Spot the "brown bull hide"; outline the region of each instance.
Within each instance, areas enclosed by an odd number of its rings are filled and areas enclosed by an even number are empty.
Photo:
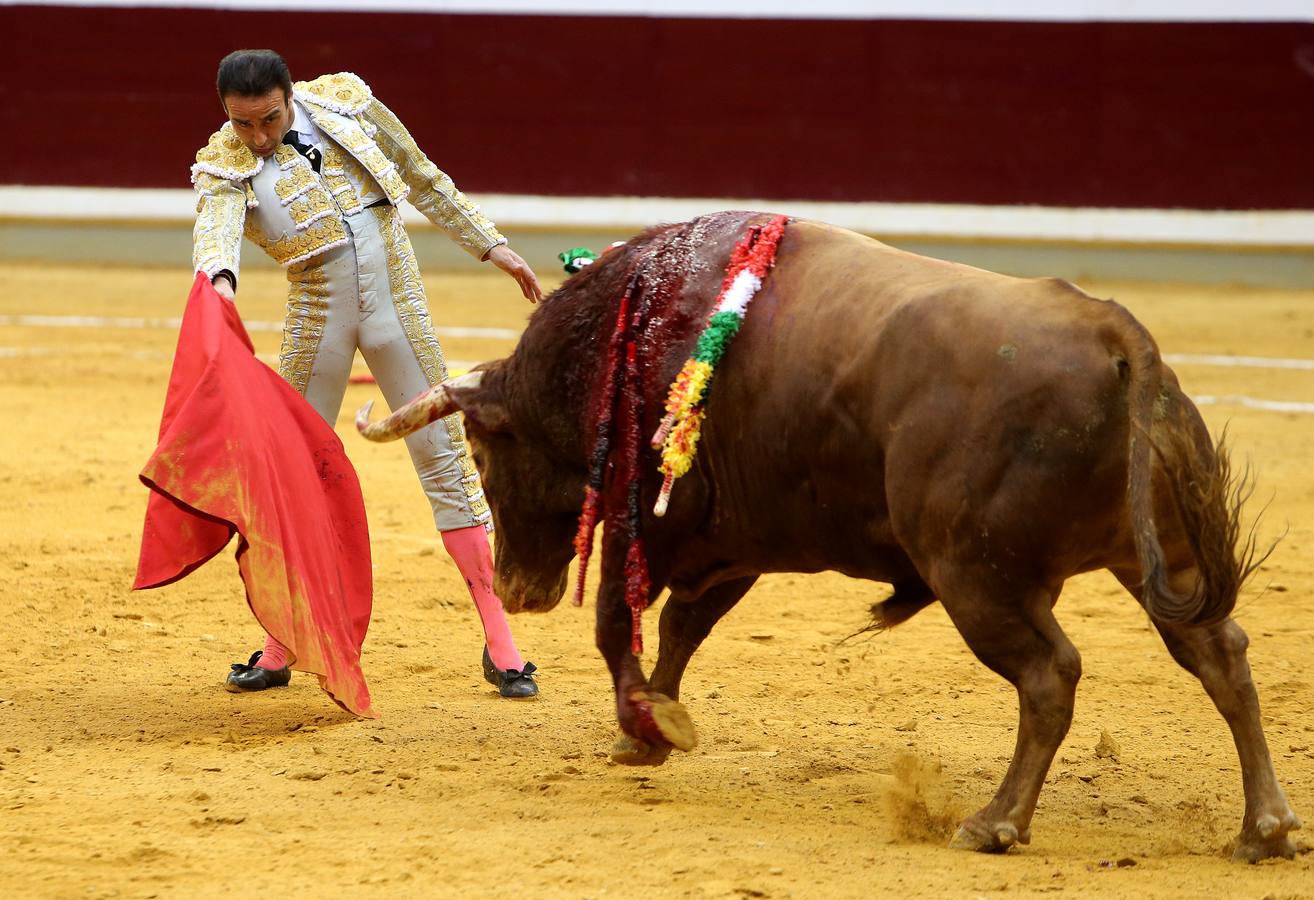
[[[1050,611],[1067,577],[1107,567],[1144,606],[1175,659],[1198,677],[1236,736],[1247,804],[1235,855],[1250,860],[1294,852],[1287,832],[1299,827],[1273,772],[1246,658],[1246,636],[1230,616],[1254,546],[1238,539],[1239,500],[1226,461],[1143,327],[1119,304],[1095,299],[1059,279],[1023,280],[905,253],[847,231],[798,221],[784,235],[777,262],[715,376],[695,468],[677,484],[667,517],[643,521],[654,596],[672,591],[661,617],[661,648],[649,682],[630,650],[630,613],[623,600],[621,553],[605,536],[596,639],[614,677],[622,738],[614,758],[630,764],[660,764],[672,748],[693,746],[693,726],[678,700],[682,673],[697,646],[762,573],[834,571],[894,585],[894,595],[874,609],[878,626],[890,627],[939,600],[977,657],[1017,687],[1022,713],[1013,763],[993,800],[961,825],[954,846],[993,852],[1027,841],[1042,780],[1070,724],[1082,662]],[[645,436],[657,426],[665,387],[683,362],[720,286],[729,251],[754,215],[727,213],[647,232],[567,282],[536,312],[513,355],[487,369],[480,384],[445,392],[463,409],[498,527],[498,587],[512,607],[547,608],[561,597],[593,434],[592,409],[617,301],[631,272],[666,301],[654,305],[640,349],[647,359]],[[646,450],[642,508],[650,511],[659,485],[655,454]]]

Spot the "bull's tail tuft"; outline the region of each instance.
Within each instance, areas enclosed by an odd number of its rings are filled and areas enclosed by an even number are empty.
[[[937,601],[934,593],[919,577],[900,579],[893,584],[894,590],[890,596],[873,604],[870,609],[872,621],[862,628],[842,639],[841,644],[862,634],[875,633],[882,633],[906,621],[922,610]]]
[[[1242,509],[1254,491],[1254,480],[1248,466],[1234,473],[1225,433],[1211,446],[1207,439],[1196,441],[1187,416],[1167,411],[1168,396],[1162,392],[1162,362],[1146,333],[1146,345],[1130,356],[1128,506],[1142,575],[1142,603],[1152,619],[1165,624],[1211,624],[1226,618],[1234,609],[1238,593],[1247,578],[1265,561],[1277,543],[1261,554],[1257,551],[1256,532],[1258,517],[1243,536]],[[1172,586],[1154,515],[1153,489],[1154,457],[1161,461],[1169,492],[1186,541],[1193,556],[1198,577],[1188,591]]]
[[[1253,495],[1256,486],[1253,472],[1248,464],[1236,471],[1233,467],[1225,430],[1208,454],[1202,457],[1178,430],[1174,429],[1171,451],[1176,458],[1176,465],[1167,467],[1173,480],[1172,495],[1200,575],[1196,593],[1202,594],[1197,611],[1187,620],[1195,622],[1216,622],[1231,614],[1241,587],[1276,548],[1276,540],[1263,552],[1259,552],[1256,533],[1262,511],[1247,528],[1242,521],[1243,508]]]

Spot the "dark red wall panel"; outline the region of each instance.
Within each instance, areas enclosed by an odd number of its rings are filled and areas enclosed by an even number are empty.
[[[167,187],[185,185],[193,152],[224,119],[211,87],[217,60],[236,46],[271,46],[285,54],[297,78],[346,69],[362,75],[411,127],[434,160],[470,192],[684,196],[1149,207],[1314,209],[1314,24],[1199,24],[741,20],[79,8],[0,6],[4,183]]]

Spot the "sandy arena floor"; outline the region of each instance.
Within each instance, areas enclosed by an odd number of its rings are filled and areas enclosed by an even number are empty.
[[[364,485],[376,555],[376,613],[364,660],[382,720],[358,722],[335,708],[306,675],[267,695],[227,695],[220,686],[231,662],[245,659],[261,640],[228,552],[169,589],[130,594],[146,494],[135,475],[152,449],[176,332],[171,327],[55,327],[18,316],[170,317],[180,315],[191,278],[181,270],[103,270],[2,265],[0,278],[0,446],[2,607],[8,624],[0,678],[0,895],[48,897],[388,896],[963,897],[1065,893],[1096,897],[1314,897],[1314,853],[1252,867],[1229,864],[1224,853],[1243,812],[1237,760],[1228,731],[1196,682],[1173,663],[1131,598],[1103,573],[1070,581],[1057,613],[1085,658],[1075,722],[1041,798],[1031,845],[997,858],[944,849],[952,824],[991,796],[1011,756],[1016,707],[1013,690],[973,659],[937,606],[883,637],[844,642],[885,588],[836,575],[767,577],[720,626],[690,667],[685,695],[702,743],[658,770],[618,768],[606,758],[615,730],[609,677],[592,644],[592,606],[513,620],[522,648],[542,669],[540,701],[504,702],[480,679],[477,619],[460,580],[440,547],[401,445],[368,446],[351,433],[350,414],[376,390],[352,386],[339,427]],[[1229,421],[1238,453],[1252,456],[1271,504],[1262,534],[1291,531],[1239,604],[1278,771],[1296,811],[1314,828],[1314,415],[1247,409],[1233,403],[1203,408],[1214,429]],[[1089,291],[1123,300],[1155,333],[1165,353],[1314,358],[1314,293],[1086,282]],[[482,273],[428,278],[439,324],[519,329],[529,309],[503,277]],[[1314,403],[1314,370],[1176,365],[1189,393]],[[250,271],[239,302],[247,322],[281,321],[281,274]],[[508,338],[445,338],[449,358],[476,361],[507,352]],[[1094,755],[1104,730],[1121,748],[1116,760]],[[278,334],[255,331],[258,351],[276,354]]]

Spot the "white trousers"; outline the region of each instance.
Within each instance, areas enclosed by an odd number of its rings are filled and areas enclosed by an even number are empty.
[[[413,250],[396,208],[385,205],[344,216],[348,242],[288,269],[289,297],[279,371],[331,425],[336,425],[357,348],[392,410],[447,377],[441,351],[433,330]],[[492,519],[457,415],[420,429],[405,440],[439,532],[489,523]]]

